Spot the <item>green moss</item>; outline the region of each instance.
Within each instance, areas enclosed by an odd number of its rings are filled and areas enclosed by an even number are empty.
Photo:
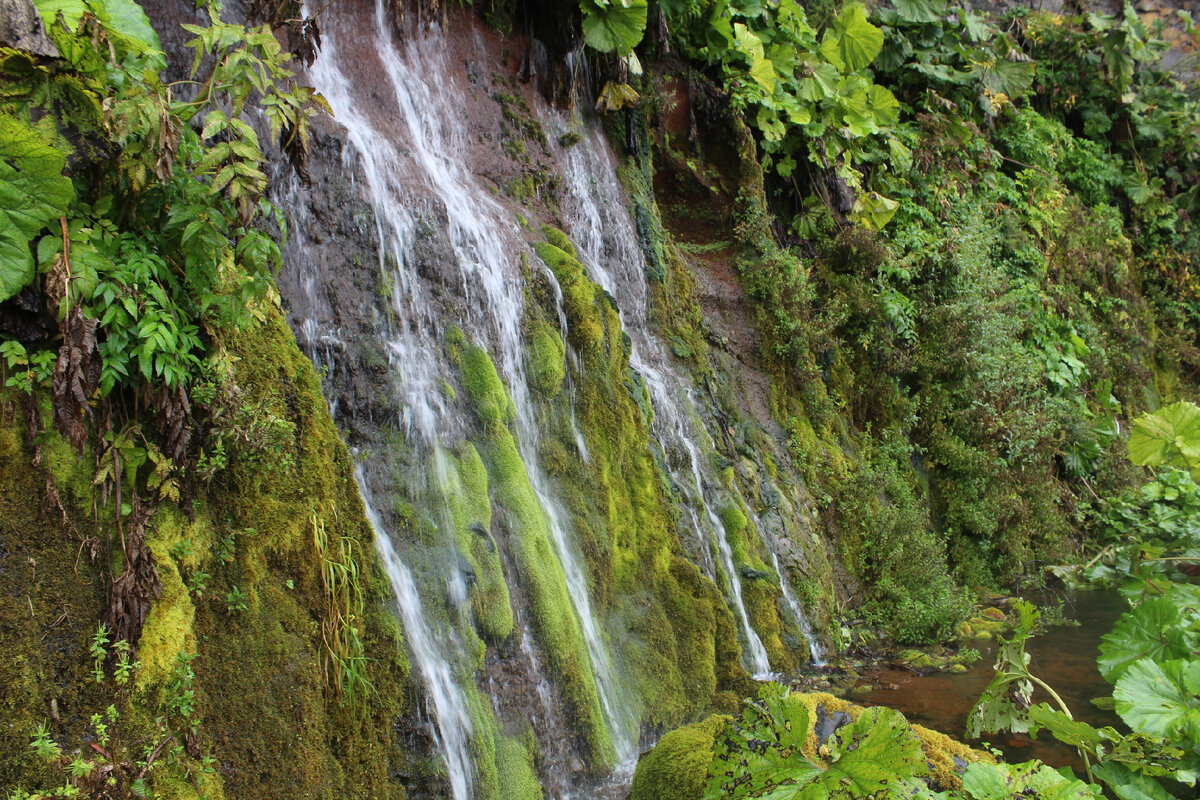
[[[180,653],[193,654],[196,650],[194,625],[195,609],[178,568],[170,552],[170,544],[162,537],[152,535],[146,540],[155,559],[162,587],[162,596],[153,606],[147,618],[139,646],[138,658],[142,665],[136,676],[136,684],[139,689],[161,686],[168,679]],[[179,513],[172,508],[166,514]]]
[[[726,531],[730,535],[739,535],[743,533],[748,523],[748,519],[743,511],[737,506],[731,505],[723,508],[720,513],[721,519]]]
[[[714,716],[707,719],[667,733],[652,750],[639,760],[631,788],[630,800],[695,800],[703,795],[714,753],[714,745],[717,737],[732,718],[727,716]]]
[[[541,229],[543,235],[548,243],[558,248],[572,258],[578,259],[578,253],[573,243],[568,236],[559,229],[550,225],[543,225]]]
[[[553,397],[561,390],[566,374],[565,347],[559,332],[539,318],[534,324],[530,340],[530,379],[532,387],[546,396]]]
[[[588,653],[571,601],[562,567],[550,538],[548,524],[512,434],[496,413],[496,407],[512,407],[506,391],[486,351],[474,344],[457,348],[455,355],[465,385],[484,426],[484,434],[478,445],[495,500],[507,510],[509,526],[507,545],[531,602],[536,633],[560,682],[581,731],[595,769],[602,769],[611,764],[616,755],[604,720]]]
[[[708,704],[718,688],[735,685],[744,679],[734,623],[719,590],[680,555],[670,483],[649,442],[649,426],[652,418],[642,383],[630,369],[628,345],[614,306],[590,279],[573,254],[574,246],[552,228],[544,230],[549,242],[536,245],[539,257],[551,268],[562,289],[571,342],[582,355],[582,368],[573,375],[576,395],[573,407],[557,396],[541,430],[543,463],[557,480],[557,490],[571,514],[571,528],[588,563],[594,610],[613,634],[615,660],[636,692],[640,715],[651,724],[676,724]],[[574,457],[576,431],[582,432],[589,456],[586,462]],[[553,295],[548,290],[534,297],[543,303],[545,316],[554,312]],[[544,442],[553,436],[553,447]]]
[[[571,343],[582,351],[594,363],[604,357],[603,349],[606,343],[606,330],[603,316],[597,309],[598,287],[588,279],[583,265],[570,253],[551,243],[535,243],[535,253],[553,272],[563,292],[563,300],[571,323],[569,328],[568,337]]]
[[[464,386],[472,400],[476,411],[484,423],[489,426],[508,425],[515,417],[515,408],[502,381],[499,376],[491,359],[485,349],[471,343],[463,348],[457,358]]]
[[[500,765],[499,778],[499,800],[540,800],[544,797],[536,769],[537,741],[530,729],[521,739],[501,735],[496,746],[496,762]]]
[[[496,544],[491,535],[492,513],[489,497],[487,472],[479,453],[469,442],[463,442],[457,448],[444,489],[452,514],[458,551],[469,564],[474,576],[471,592],[472,609],[481,635],[497,641],[506,638],[512,633],[514,621],[511,603]]]

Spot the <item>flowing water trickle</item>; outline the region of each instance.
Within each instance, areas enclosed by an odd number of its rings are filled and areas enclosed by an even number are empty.
[[[443,231],[454,253],[437,267],[457,280],[464,318],[454,320],[491,351],[516,408],[515,433],[528,476],[544,512],[558,564],[539,565],[544,569],[561,568],[587,650],[597,692],[618,757],[626,761],[636,753],[637,718],[609,656],[604,634],[592,611],[587,578],[561,507],[538,460],[536,413],[526,384],[523,354],[527,346],[522,336],[523,294],[516,290],[521,253],[527,249],[509,216],[457,156],[469,145],[470,132],[461,111],[464,100],[448,80],[447,45],[439,31],[423,31],[397,49],[382,1],[375,4],[373,47],[342,48],[342,32],[333,25],[326,31],[321,56],[309,71],[309,80],[329,101],[349,143],[343,154],[348,171],[359,169],[376,221],[381,271],[392,279],[390,336],[386,344],[400,402],[401,426],[409,443],[435,462],[443,440],[461,438],[465,425],[448,406],[442,387],[455,370],[445,359],[439,337],[445,326],[413,255],[416,241],[433,225]],[[452,691],[445,704],[434,703],[439,729],[438,744],[447,763],[456,800],[470,796],[471,764],[456,748],[470,733],[470,716],[462,727]],[[423,678],[452,675],[451,654],[419,650],[413,645]],[[377,530],[385,560],[401,564],[386,529]],[[416,586],[407,570],[396,570],[397,596]],[[449,589],[462,588],[462,574],[452,565]],[[317,330],[306,336],[310,344],[322,338]],[[581,434],[576,438],[583,457],[587,457]],[[360,79],[369,74],[377,88]]]
[[[617,299],[622,325],[631,338],[630,363],[645,382],[655,414],[653,433],[665,449],[687,454],[681,467],[666,459],[673,480],[687,496],[685,506],[697,534],[714,542],[725,574],[729,600],[739,624],[747,670],[760,679],[771,675],[766,649],[750,622],[742,596],[741,580],[722,521],[706,498],[716,496],[701,468],[701,453],[695,441],[709,438],[698,419],[686,380],[672,367],[665,347],[651,331],[644,257],[609,150],[598,125],[589,124],[582,141],[570,149],[566,156],[566,182],[571,201],[567,211],[569,231],[592,278]],[[717,578],[706,541],[699,548],[709,578]],[[561,131],[568,127],[561,118],[549,120]]]
[[[432,731],[439,750],[445,760],[453,798],[457,800],[469,800],[472,795],[472,772],[470,746],[472,727],[466,700],[454,676],[450,663],[443,648],[446,642],[453,642],[453,631],[432,631],[427,623],[422,601],[412,574],[395,550],[371,499],[370,491],[362,472],[362,466],[357,465],[355,473],[367,516],[375,533],[376,547],[394,592],[409,646],[434,710]]]

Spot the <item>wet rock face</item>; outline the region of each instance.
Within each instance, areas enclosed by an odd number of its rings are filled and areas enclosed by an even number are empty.
[[[44,57],[57,58],[59,53],[56,47],[47,35],[39,13],[28,0],[0,0],[0,44]]]

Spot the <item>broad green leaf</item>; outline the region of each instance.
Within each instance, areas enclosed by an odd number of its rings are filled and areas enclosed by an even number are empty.
[[[1104,740],[1100,732],[1086,722],[1074,720],[1061,711],[1052,708],[1043,702],[1028,709],[1030,719],[1039,726],[1046,729],[1059,741],[1072,746],[1085,748],[1091,752],[1096,752],[1102,745]]]
[[[1036,65],[1028,61],[1011,61],[1002,56],[997,56],[994,60],[985,65],[980,76],[983,85],[991,91],[1004,94],[1011,98],[1016,98],[1026,93],[1032,86],[1036,73]]]
[[[16,294],[33,279],[35,266],[29,243],[48,225],[64,214],[75,196],[71,181],[61,175],[66,163],[63,153],[40,138],[31,127],[8,115],[0,115],[0,302]]]
[[[963,790],[967,795],[975,800],[996,800],[1009,797],[1011,793],[1008,783],[1008,777],[999,766],[982,762],[969,764],[963,775]]]
[[[824,35],[820,48],[821,54],[844,74],[851,74],[864,68],[872,62],[879,53],[884,43],[883,31],[870,23],[865,10],[861,4],[854,2],[846,5]]]
[[[861,194],[856,198],[853,213],[856,220],[873,230],[881,230],[891,221],[899,207],[899,203],[876,192],[872,191]]]
[[[822,63],[810,66],[810,77],[803,78],[798,84],[798,93],[801,98],[810,102],[816,103],[836,95],[839,79],[837,68],[831,64]]]
[[[1037,761],[1031,761],[1020,764],[988,764],[984,762],[976,762],[969,765],[963,776],[963,789],[966,796],[972,800],[1009,800],[1026,797],[1042,800],[1083,800],[1087,798],[1100,798],[1086,784],[1067,774],[1063,774]]]
[[[1144,658],[1161,661],[1186,655],[1187,649],[1178,627],[1181,617],[1181,610],[1170,598],[1156,597],[1147,600],[1122,615],[1112,630],[1101,638],[1098,668],[1105,679],[1114,684],[1131,665]]]
[[[926,774],[928,767],[919,739],[900,712],[884,707],[871,707],[864,710],[856,721],[837,729],[835,751],[828,768],[794,796],[799,800],[819,800],[846,793],[853,797],[868,797],[902,780]]]
[[[1180,401],[1164,407],[1152,414],[1147,414],[1134,421],[1129,443],[1129,458],[1135,464],[1153,467],[1164,465],[1183,467],[1190,471],[1194,479],[1200,479],[1200,407],[1188,401]]]
[[[1117,682],[1114,691],[1117,713],[1134,731],[1175,741],[1190,740],[1189,747],[1200,743],[1200,659],[1189,660],[1177,659],[1158,663],[1149,657],[1132,664]]]
[[[894,137],[889,137],[888,142],[890,160],[894,171],[898,173],[906,172],[911,168],[912,162],[912,153],[909,148]]]
[[[885,128],[895,125],[899,118],[899,102],[889,89],[872,83],[867,89],[867,102],[870,110],[880,128]]]
[[[742,23],[734,23],[733,28],[736,49],[750,61],[749,73],[752,78],[768,95],[774,91],[776,75],[773,64],[765,58],[763,42],[756,34],[748,29]]]
[[[798,786],[805,785],[821,773],[821,769],[809,761],[800,751],[809,730],[808,712],[804,705],[788,697],[786,690],[772,683],[760,689],[759,700],[748,700],[741,715],[727,726],[715,741],[714,756],[709,769],[710,778],[704,797],[723,800],[739,800],[743,798],[758,798],[766,800],[783,800],[794,796]]]
[[[582,0],[581,7],[583,16],[582,23],[585,41],[591,47],[602,52],[614,52],[626,56],[641,40],[645,31],[647,16],[647,0]]]
[[[89,4],[96,16],[111,30],[121,34],[136,51],[161,50],[161,45],[156,31],[151,25],[143,8],[134,0],[92,0]]]
[[[159,38],[141,6],[133,0],[35,0],[34,4],[47,27],[53,23],[61,12],[70,31],[76,30],[84,13],[90,11],[104,26],[117,35],[129,48],[139,52],[162,49]]]
[[[961,8],[957,11],[960,24],[970,40],[974,42],[981,43],[990,39],[994,31],[984,18],[969,9]]]
[[[915,23],[930,23],[939,22],[946,13],[946,3],[941,0],[894,0],[893,5],[899,17],[905,21]]]
[[[1116,761],[1109,761],[1092,767],[1092,774],[1104,782],[1120,800],[1174,800],[1172,795],[1157,781],[1148,776],[1135,772],[1124,764]]]

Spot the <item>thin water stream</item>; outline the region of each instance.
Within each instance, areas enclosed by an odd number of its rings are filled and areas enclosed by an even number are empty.
[[[729,602],[738,621],[746,669],[758,678],[770,677],[771,669],[765,647],[750,622],[742,596],[741,575],[737,570],[723,524],[712,505],[718,492],[701,468],[701,454],[696,442],[709,439],[697,416],[687,380],[673,367],[665,344],[652,332],[644,255],[608,145],[598,124],[585,124],[584,139],[566,153],[566,175],[569,200],[566,210],[568,230],[592,279],[616,298],[623,327],[631,341],[630,364],[644,380],[655,416],[652,431],[665,451],[683,454],[684,459],[665,459],[673,481],[685,495],[685,506],[701,545],[698,550],[708,558],[702,565],[710,578],[717,580],[708,542],[714,543],[725,575]],[[552,130],[565,131],[570,125],[561,115],[547,120]]]

